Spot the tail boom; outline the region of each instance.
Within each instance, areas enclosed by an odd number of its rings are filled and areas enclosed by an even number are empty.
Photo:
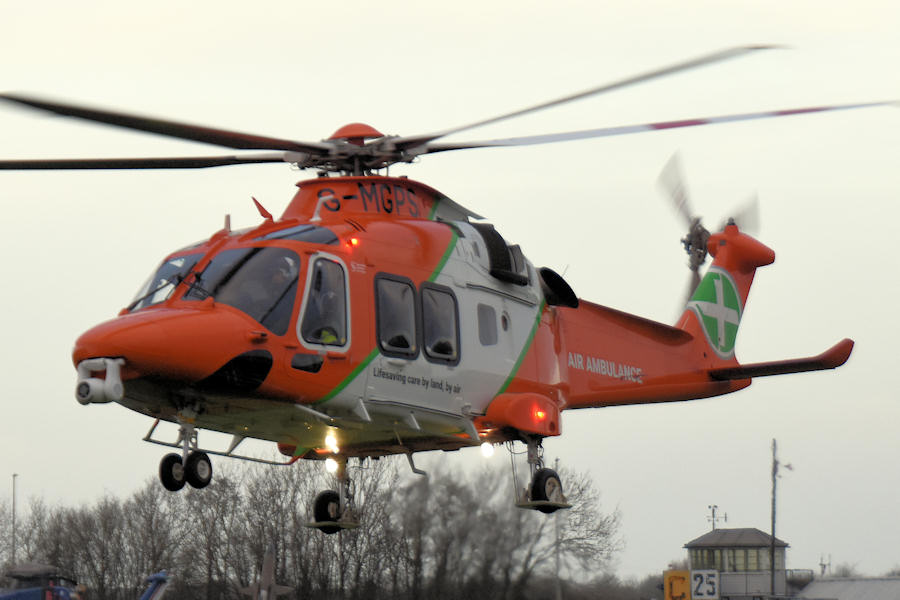
[[[578,309],[557,308],[563,379],[563,393],[566,409],[679,401],[715,396],[733,392],[749,385],[749,380],[712,380],[707,373],[710,366],[737,365],[736,361],[725,362],[718,359],[715,363],[702,359],[705,342],[680,329],[581,300]]]
[[[741,365],[734,356],[734,345],[741,318],[757,268],[774,262],[775,252],[729,223],[722,232],[709,236],[708,249],[715,260],[694,292],[676,328],[584,301],[576,308],[558,308],[560,371],[564,373],[562,389],[566,409],[690,400],[727,394],[749,386],[754,377],[837,368],[846,362],[853,348],[853,340],[845,339],[818,356]]]

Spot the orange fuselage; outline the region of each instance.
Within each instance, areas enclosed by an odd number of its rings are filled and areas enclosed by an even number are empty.
[[[468,221],[473,215],[431,188],[406,178],[372,177],[322,178],[305,182],[279,220],[268,218],[257,228],[241,231],[220,230],[204,243],[171,254],[131,308],[79,337],[72,357],[82,380],[105,377],[98,360],[121,360],[122,395],[109,398],[152,417],[275,442],[284,453],[313,459],[328,455],[324,436],[334,433],[344,456],[368,456],[464,446],[561,433],[560,412],[564,409],[683,400],[720,395],[746,387],[751,381],[740,374],[715,378],[715,370],[740,367],[733,354],[733,341],[755,269],[774,260],[771,250],[730,226],[709,240],[715,263],[675,328],[584,301],[556,302],[555,285],[489,226]]]

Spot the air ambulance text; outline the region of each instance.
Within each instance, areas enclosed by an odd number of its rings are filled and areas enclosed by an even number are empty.
[[[578,353],[568,352],[568,367],[572,369],[576,369],[599,374],[605,376],[641,384],[643,383],[642,378],[643,373],[642,368],[629,365],[620,364],[613,361],[609,361],[595,357],[587,356]]]

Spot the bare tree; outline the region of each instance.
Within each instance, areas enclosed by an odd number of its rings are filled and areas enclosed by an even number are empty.
[[[143,487],[124,503],[123,509],[128,519],[124,542],[125,568],[123,578],[132,596],[138,595],[137,590],[143,587],[143,581],[148,575],[165,569],[172,570],[178,563],[177,557],[179,549],[185,538],[183,502],[180,496],[166,492],[156,480],[148,480]]]
[[[10,499],[8,504],[6,501],[0,503],[0,565],[10,565],[12,558],[12,525],[11,506],[12,500]]]
[[[537,598],[555,584],[557,556],[565,576],[580,573],[583,582],[566,586],[572,594],[585,589],[590,575],[605,573],[619,545],[617,512],[603,513],[594,484],[584,475],[562,473],[571,507],[552,516],[514,508],[506,475],[496,468],[462,474],[449,469],[438,469],[427,478],[401,475],[395,460],[385,459],[350,465],[361,526],[356,530],[328,536],[306,526],[311,519],[308,508],[317,492],[337,485],[313,460],[285,468],[232,466],[217,469],[217,478],[204,490],[187,489],[173,495],[152,480],[124,501],[105,496],[89,507],[56,507],[32,500],[21,540],[22,556],[52,563],[80,577],[90,590],[90,600],[123,600],[135,597],[146,576],[166,567],[176,577],[166,596],[176,600],[237,600],[239,588],[255,579],[268,547],[276,547],[276,580],[295,589],[298,600],[463,599],[486,597],[510,600]],[[612,590],[609,577],[605,589]]]
[[[849,578],[858,577],[861,575],[857,568],[857,564],[845,563],[840,563],[834,567],[831,574],[836,578]]]
[[[403,488],[405,504],[416,509],[396,516],[406,541],[399,548],[405,552],[405,576],[410,598],[428,597],[451,600],[466,597],[467,590],[502,598],[526,597],[526,591],[536,575],[547,572],[558,550],[563,565],[598,571],[607,568],[610,559],[621,545],[617,537],[618,517],[616,513],[605,515],[599,509],[599,497],[588,479],[570,474],[564,478],[572,482],[567,493],[573,505],[571,509],[552,516],[514,508],[505,477],[496,470],[486,470],[464,478],[452,472],[436,472],[429,481],[413,481]],[[559,535],[554,529],[559,518]]]

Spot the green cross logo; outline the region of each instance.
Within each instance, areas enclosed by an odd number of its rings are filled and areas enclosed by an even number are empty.
[[[718,267],[711,267],[697,288],[688,304],[688,308],[694,311],[702,325],[708,341],[710,345],[721,358],[733,357],[735,341],[741,316],[741,306],[736,284],[727,271]]]

